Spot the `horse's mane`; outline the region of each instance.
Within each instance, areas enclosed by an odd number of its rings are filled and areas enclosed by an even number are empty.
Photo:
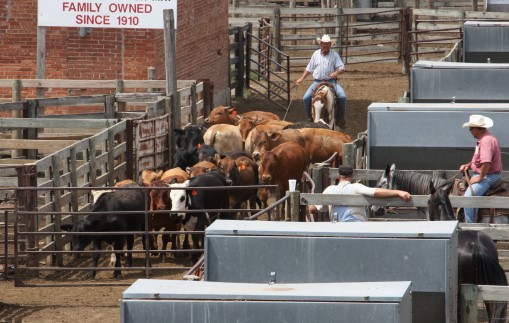
[[[435,187],[439,187],[448,182],[448,180],[438,177],[419,173],[415,172],[407,171],[394,170],[392,176],[392,189],[397,189],[406,191],[412,194],[421,195],[425,195],[430,194],[429,182],[432,181]]]

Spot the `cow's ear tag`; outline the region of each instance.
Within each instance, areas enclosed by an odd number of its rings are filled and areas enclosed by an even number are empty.
[[[198,191],[196,190],[192,190],[191,194],[194,196],[196,196],[198,193]]]
[[[240,168],[241,170],[245,170],[246,168],[245,164],[241,164]]]
[[[236,116],[237,112],[234,110],[231,112],[232,116]]]
[[[200,150],[201,145],[199,142],[197,145],[198,150],[199,148]]]

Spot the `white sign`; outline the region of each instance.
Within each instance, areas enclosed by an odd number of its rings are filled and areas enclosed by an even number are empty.
[[[175,27],[176,29],[177,6],[177,0],[96,0],[88,1],[66,0],[38,0],[38,26],[73,27],[119,28],[139,28],[160,29],[164,29],[163,12],[164,9],[173,9],[175,20]]]

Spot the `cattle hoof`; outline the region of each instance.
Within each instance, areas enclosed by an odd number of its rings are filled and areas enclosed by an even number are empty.
[[[94,272],[89,272],[86,277],[89,279],[95,279],[96,273]]]
[[[115,271],[113,275],[113,278],[118,279],[122,276],[120,271]]]

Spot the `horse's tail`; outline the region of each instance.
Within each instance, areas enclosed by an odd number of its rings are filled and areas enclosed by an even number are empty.
[[[496,285],[507,286],[508,282],[504,270],[501,266],[497,258],[494,257],[487,252],[480,243],[474,243],[473,250],[473,260],[475,279],[479,284],[490,285]],[[507,302],[497,301],[499,302],[485,302],[490,323],[505,323],[507,314]]]

